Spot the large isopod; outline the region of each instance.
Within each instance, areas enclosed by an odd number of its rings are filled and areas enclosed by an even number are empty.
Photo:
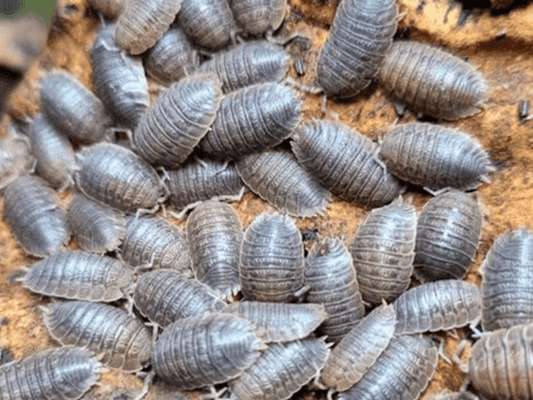
[[[270,34],[278,29],[283,22],[288,4],[287,0],[232,0],[230,4],[236,22],[240,27],[244,33],[251,35],[256,35]]]

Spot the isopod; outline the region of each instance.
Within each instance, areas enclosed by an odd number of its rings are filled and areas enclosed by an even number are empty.
[[[219,294],[206,285],[184,276],[175,271],[167,269],[162,269],[145,273],[139,276],[133,297],[134,303],[140,313],[151,321],[156,323],[160,326],[165,327],[179,319],[191,316],[196,316],[223,309],[227,306],[219,297]]]
[[[222,311],[225,313],[230,313],[238,315],[251,321],[257,329],[257,335],[266,342],[286,342],[305,338],[312,332],[327,318],[327,314],[323,305],[315,304],[294,304],[263,302],[244,301],[231,304]]]
[[[531,105],[529,100],[521,100],[518,105],[518,114],[519,120],[522,124],[523,123],[533,118],[530,114],[530,107]]]
[[[56,194],[43,179],[35,176],[22,176],[9,184],[4,190],[4,217],[10,226],[13,233],[26,252],[36,257],[44,257],[50,254],[64,249],[70,238],[70,231],[68,225],[66,213],[60,206]]]
[[[389,97],[394,101],[405,105],[410,109],[416,112],[420,112],[439,119],[454,120],[478,113],[487,99],[487,85],[483,77],[474,66],[451,54],[436,47],[411,41],[401,41],[394,43],[386,54],[376,78]]]
[[[111,18],[117,18],[122,12],[127,4],[128,0],[89,0],[90,5],[98,12],[100,12],[104,17]]]
[[[379,152],[379,156],[392,174],[405,181],[433,190],[437,190],[449,187],[464,190],[475,189],[483,183],[489,181],[489,173],[494,169],[487,153],[479,142],[464,132],[437,125],[426,123],[414,123],[397,126],[391,132],[384,136]]]
[[[314,120],[295,133],[291,146],[299,162],[307,172],[313,176],[319,183],[344,200],[356,203],[370,208],[382,206],[389,203],[400,194],[401,188],[399,181],[389,173],[377,156],[378,146],[369,139],[356,131],[343,124],[324,120]]]
[[[323,89],[326,94],[344,98],[353,97],[370,84],[371,80],[377,73],[387,51],[390,47],[397,28],[398,12],[398,7],[395,0],[342,0],[339,5],[327,39],[317,61],[317,85]]]
[[[394,304],[396,312],[396,324],[395,335],[424,332],[428,331],[433,332],[441,330],[448,330],[476,322],[481,316],[481,292],[478,287],[469,282],[451,279],[432,282],[410,289],[397,298]]]
[[[150,331],[138,320],[126,311],[122,309],[105,304],[82,301],[66,301],[52,303],[44,308],[44,322],[51,335],[55,340],[64,345],[74,345],[78,347],[85,347],[95,353],[103,355],[101,360],[102,364],[113,368],[117,368],[130,372],[140,370],[150,358],[152,347],[152,337]]]
[[[32,265],[26,274],[21,280],[25,288],[39,294],[70,299],[109,302],[114,301],[124,297],[124,292],[132,282],[133,270],[130,266],[116,259],[85,251],[65,251],[53,254],[42,260]]]
[[[36,161],[31,152],[31,144],[29,139],[18,132],[11,123],[7,129],[6,135],[0,139],[0,190],[5,188],[6,186],[19,177],[31,173],[35,168]]]
[[[266,34],[270,34],[278,29],[283,22],[288,4],[286,0],[231,0],[231,7],[236,22],[245,34],[254,35],[256,36]]]
[[[506,232],[495,241],[488,252],[482,265],[480,271],[483,278],[482,285],[482,326],[485,331],[491,331],[502,328],[509,328],[515,325],[524,324],[533,322],[533,235],[527,228],[521,228]]]
[[[466,193],[456,190],[449,190],[438,195],[427,202],[419,216],[417,226],[414,266],[416,276],[423,281],[433,281],[439,279],[462,279],[473,259],[480,242],[483,221],[480,203],[474,194]]]
[[[190,248],[194,271],[197,279],[219,292],[225,297],[236,294],[239,290],[239,258],[243,236],[241,222],[236,212],[228,204],[215,200],[211,200],[199,204],[190,215],[187,221],[187,237]]]
[[[292,215],[304,217],[312,216],[325,211],[331,196],[328,190],[324,188],[308,173],[302,168],[291,152],[281,149],[271,149],[258,153],[247,155],[236,163],[238,173],[247,186],[255,193],[272,205]]]
[[[302,101],[292,88],[276,83],[267,83],[249,86],[227,94],[222,101],[215,120],[210,130],[199,144],[200,151],[210,157],[222,160],[230,158],[236,159],[248,154],[276,146],[291,135],[300,120],[302,112]]]
[[[257,360],[266,346],[255,334],[255,329],[251,323],[245,319],[231,314],[213,313],[206,315],[191,317],[179,320],[167,327],[155,343],[152,355],[152,364],[155,372],[162,380],[180,389],[188,390],[224,382],[237,377]]]
[[[410,283],[413,267],[417,219],[416,212],[413,206],[400,201],[394,201],[391,205],[372,210],[357,232],[350,250],[357,273],[357,279],[362,296],[365,301],[374,305],[378,305],[384,300],[388,302],[393,301],[406,290]]]
[[[242,292],[245,300],[272,302],[288,302],[296,300],[301,294],[304,283],[304,260],[303,243],[300,233],[293,220],[285,214],[260,214],[247,229],[244,236],[240,258],[239,271]]]
[[[348,250],[339,238],[327,238],[314,246],[306,258],[305,263],[305,285],[310,289],[306,294],[306,301],[310,303],[324,304],[328,317],[319,328],[320,332],[328,336],[328,340],[337,343],[352,329],[365,314],[365,310],[357,281],[356,271],[353,265],[352,258]]]

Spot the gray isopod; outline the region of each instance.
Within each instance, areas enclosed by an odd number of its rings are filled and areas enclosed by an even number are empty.
[[[398,12],[398,7],[395,0],[342,0],[339,4],[334,20],[326,41],[317,61],[317,84],[328,94],[343,98],[353,97],[370,84],[372,78],[376,75],[388,49],[392,45],[392,40],[397,28]]]
[[[478,287],[469,282],[451,279],[427,283],[408,290],[396,299],[394,304],[396,312],[396,326],[395,335],[425,332],[430,331],[448,330],[464,326],[477,321],[481,316],[481,292]]]
[[[309,335],[327,318],[327,314],[323,305],[315,304],[293,304],[264,302],[243,301],[231,304],[222,311],[225,313],[229,313],[238,315],[251,321],[257,329],[257,335],[266,342],[286,342],[305,338]]]
[[[225,203],[215,200],[211,200],[199,204],[190,215],[187,221],[187,237],[190,248],[194,271],[197,279],[219,292],[225,297],[236,294],[240,290],[239,277],[239,258],[243,236],[242,226],[239,217],[232,207]]]
[[[304,340],[272,344],[251,367],[245,370],[241,376],[229,383],[231,393],[230,400],[287,400],[296,392],[315,377],[323,367],[329,354],[329,349],[323,338],[319,339],[310,338]]]
[[[66,251],[53,254],[46,258],[32,265],[26,274],[21,280],[25,288],[39,294],[70,299],[109,302],[114,301],[124,297],[124,292],[132,282],[133,270],[130,266],[116,259],[85,251]]]
[[[235,200],[239,198],[244,191],[245,187],[233,163],[215,161],[211,160],[206,160],[191,159],[178,169],[167,171],[167,184],[170,194],[169,198],[170,204],[179,211],[193,207],[199,202],[211,199],[226,200]]]
[[[131,54],[136,55],[141,54],[154,45],[159,38],[168,30],[170,25],[174,20],[181,7],[181,0],[129,0],[119,17],[116,25],[115,38],[116,44]]]
[[[328,317],[320,327],[318,331],[328,336],[328,340],[337,343],[352,329],[365,314],[365,310],[357,281],[356,271],[353,265],[352,258],[348,250],[339,238],[327,238],[314,246],[306,258],[305,267],[305,285],[310,289],[306,294],[306,302],[321,304],[325,306]]]
[[[91,353],[86,349],[77,348],[70,346],[40,352],[20,361],[14,361],[0,367],[0,398],[8,400],[37,399],[57,400],[78,399],[96,383],[103,369],[100,363],[91,357]]]
[[[43,179],[35,176],[22,176],[11,183],[6,187],[3,195],[4,217],[10,226],[13,233],[26,252],[36,257],[44,257],[50,254],[64,249],[70,238],[70,231],[68,225],[66,213],[60,206],[56,194]]]
[[[131,215],[126,217],[126,235],[120,247],[122,258],[127,262],[133,266],[140,266],[149,264],[153,268],[165,268],[172,269],[188,277],[192,277],[191,262],[191,257],[188,244],[185,236],[183,232],[175,226],[168,223],[165,219],[155,216],[144,216],[146,215],[137,216]]]
[[[188,278],[173,270],[163,269],[145,273],[139,276],[133,297],[134,304],[142,315],[163,328],[179,319],[191,316],[196,316],[219,310],[225,311],[226,304],[219,298],[219,294],[204,284]]]
[[[389,203],[400,194],[401,188],[399,181],[388,172],[384,165],[377,157],[378,146],[369,139],[356,131],[343,124],[324,120],[315,120],[306,125],[295,134],[292,143],[292,148],[299,162],[319,183],[344,200],[352,202],[369,207],[379,207]]]
[[[93,9],[101,13],[104,17],[113,19],[118,17],[122,12],[127,4],[128,0],[88,0]]]
[[[222,160],[230,158],[236,159],[248,154],[253,153],[276,146],[291,135],[300,121],[302,110],[302,100],[293,89],[278,83],[265,83],[242,88],[226,95],[222,101],[215,120],[210,130],[199,144],[200,151],[210,157]]]
[[[290,56],[281,47],[265,41],[259,41],[257,42],[245,42],[238,45],[227,51],[215,54],[211,59],[201,64],[200,70],[203,71],[216,73],[223,84],[222,89],[224,93],[226,93],[248,86],[255,84],[271,82],[280,82],[286,75],[289,68]]]
[[[478,141],[464,132],[437,125],[426,123],[414,123],[397,126],[391,132],[384,136],[379,152],[379,156],[392,174],[408,182],[433,190],[437,190],[449,187],[465,190],[475,189],[484,182],[489,182],[489,173],[494,169],[487,153]]]
[[[416,112],[420,112],[443,120],[454,120],[478,113],[487,99],[487,85],[484,79],[477,69],[460,58],[438,48],[425,44],[408,41],[401,41],[393,44],[387,53],[377,76],[378,81],[391,99],[405,105],[410,109]]]
[[[301,235],[293,220],[286,215],[278,213],[259,215],[247,229],[244,236],[240,258],[239,271],[242,292],[245,300],[272,302],[288,302],[296,300],[301,294],[304,284],[304,250]]]
[[[251,35],[261,35],[275,31],[280,27],[283,22],[288,5],[287,0],[231,0],[231,7],[236,22],[240,27],[244,33]]]
[[[466,193],[456,190],[448,190],[427,202],[418,218],[414,262],[415,275],[422,281],[432,281],[440,279],[459,279],[463,277],[473,259],[480,242],[483,222],[480,203],[474,193]]]
[[[52,303],[44,308],[44,322],[52,337],[63,345],[73,345],[79,347],[85,347],[89,350],[99,355],[103,354],[101,361],[104,365],[130,372],[140,370],[150,358],[153,340],[150,331],[138,320],[126,311],[122,309],[105,304],[82,301],[66,301]]]
[[[365,301],[374,305],[379,305],[384,299],[388,302],[393,301],[406,290],[410,283],[413,267],[417,219],[416,212],[413,206],[402,201],[395,201],[391,204],[381,208],[372,210],[359,229],[356,234],[350,250],[357,273],[357,278],[362,296]]]
[[[208,131],[215,119],[222,100],[221,83],[214,74],[195,74],[183,79],[160,95],[154,105],[144,116],[135,130],[133,136],[133,145],[135,150],[141,157],[154,166],[161,166],[171,168],[176,168],[181,165]]]
[[[405,335],[393,337],[388,346],[371,368],[355,386],[339,395],[337,400],[391,400],[395,399],[410,400],[416,400],[427,386],[435,371],[438,359],[438,350],[430,338],[423,336],[413,336]]]
[[[82,143],[90,143],[102,140],[107,132],[107,128],[113,123],[100,99],[69,73],[62,70],[52,70],[41,79],[40,94],[41,107],[46,118],[51,124],[74,141]]]
[[[92,199],[124,212],[134,212],[139,209],[153,209],[162,199],[162,183],[156,171],[145,161],[131,151],[118,145],[107,143],[100,143],[84,149],[79,156],[79,168],[75,174],[77,188],[84,194]]]
[[[36,162],[35,158],[31,155],[31,144],[29,139],[17,132],[11,123],[7,129],[6,135],[0,139],[0,190],[5,188],[6,186],[19,177],[33,172]]]
[[[483,278],[482,285],[482,326],[485,331],[490,331],[502,328],[509,328],[515,325],[533,322],[533,235],[527,228],[521,228],[506,232],[496,240],[489,250],[481,267],[480,272]]]
[[[395,311],[393,305],[385,305],[377,308],[358,322],[334,348],[327,360],[321,375],[321,379],[326,386],[337,391],[345,391],[361,380],[388,345],[394,333],[395,327]]]
[[[255,334],[255,328],[248,320],[231,314],[212,313],[210,314],[182,319],[167,327],[155,344],[152,356],[152,364],[155,372],[163,381],[185,390],[199,388],[218,383],[223,383],[240,375],[257,360],[266,346]]]
[[[130,56],[115,44],[114,36],[115,24],[110,24],[100,28],[90,53],[93,70],[93,79],[96,90],[103,103],[108,107],[118,120],[121,125],[132,130],[138,124],[142,116],[149,106],[150,102],[148,90],[148,85],[141,58]]]
[[[78,193],[74,195],[67,211],[68,220],[73,236],[82,249],[98,253],[103,253],[116,250],[126,235],[126,222],[124,214],[109,207],[94,201],[81,194]]]
[[[282,149],[270,149],[260,153],[246,155],[236,163],[237,171],[247,186],[255,193],[272,205],[292,215],[304,217],[312,216],[325,211],[331,196],[328,190],[324,188],[308,173],[301,167],[292,153]]]

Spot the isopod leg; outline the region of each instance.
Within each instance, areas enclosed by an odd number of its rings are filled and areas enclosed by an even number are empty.
[[[460,342],[460,343],[456,350],[452,356],[452,360],[454,364],[456,364],[460,368],[463,373],[468,374],[468,363],[463,363],[460,357],[469,341],[465,339]]]
[[[147,374],[144,378],[143,385],[141,392],[135,397],[134,396],[133,400],[140,400],[144,398],[148,392],[152,382],[155,375],[155,371],[152,370],[151,372]]]
[[[206,393],[199,396],[200,400],[222,400],[222,395],[227,391],[227,387],[225,387],[217,391],[214,386],[208,386],[209,392],[210,393]]]

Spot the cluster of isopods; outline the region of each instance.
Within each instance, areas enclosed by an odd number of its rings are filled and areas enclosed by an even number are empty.
[[[417,399],[432,377],[437,365],[438,347],[427,333],[457,328],[482,322],[484,332],[471,351],[468,376],[476,392],[493,399],[533,399],[531,372],[533,321],[533,272],[528,271],[533,252],[533,235],[525,229],[511,230],[496,241],[482,264],[483,288],[462,280],[478,249],[482,226],[481,204],[475,191],[495,169],[483,147],[469,134],[430,123],[403,124],[391,129],[378,145],[345,124],[324,119],[301,122],[304,105],[300,91],[310,88],[287,78],[290,58],[282,46],[293,38],[273,36],[282,23],[288,4],[279,0],[213,0],[112,1],[92,0],[91,5],[105,17],[90,52],[96,96],[66,71],[51,70],[40,81],[41,113],[28,124],[0,141],[0,185],[3,190],[4,216],[23,249],[30,255],[42,259],[26,270],[20,282],[33,293],[58,298],[42,308],[44,324],[61,347],[0,367],[0,399],[77,399],[95,384],[103,366],[131,372],[152,368],[147,378],[162,380],[178,390],[211,389],[211,396],[236,400],[285,400],[306,385],[325,390],[337,399]],[[393,42],[398,16],[396,0],[342,0],[316,66],[316,87],[329,97],[352,98],[375,78],[394,102],[437,119],[453,120],[477,113],[488,95],[485,81],[473,66],[444,51],[421,43]],[[349,246],[339,238],[318,239],[306,256],[301,233],[290,216],[309,217],[324,212],[332,196],[372,209]],[[233,208],[224,201],[240,199],[246,187],[280,211],[259,215],[245,231]],[[414,207],[400,197],[407,183],[421,186],[434,195],[417,217]],[[154,213],[162,206],[187,218],[186,233]],[[60,206],[55,191],[76,188],[67,212]],[[156,100],[150,101],[146,73],[162,85]],[[82,250],[66,250],[72,234]],[[412,274],[423,284],[409,290]],[[129,140],[116,141],[116,132],[127,132]],[[236,43],[236,37],[254,40]],[[75,154],[73,145],[84,147]]]

